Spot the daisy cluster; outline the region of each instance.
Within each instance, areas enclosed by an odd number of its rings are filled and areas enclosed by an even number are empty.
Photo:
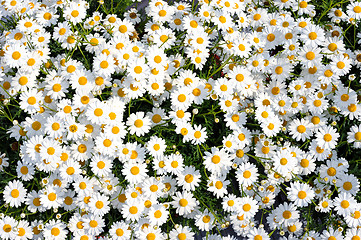
[[[44,239],[53,240],[74,239],[79,240],[102,239],[124,240],[193,239],[197,231],[207,231],[207,239],[232,240],[236,237],[222,236],[221,230],[232,226],[237,235],[256,240],[267,240],[276,232],[279,239],[361,239],[361,205],[358,201],[359,180],[351,171],[350,152],[361,148],[361,107],[358,92],[359,76],[351,73],[361,71],[360,36],[361,3],[355,1],[331,2],[324,12],[316,14],[317,7],[307,0],[277,0],[257,3],[249,0],[229,0],[168,3],[162,0],[150,0],[143,14],[134,8],[119,13],[121,5],[90,1],[18,0],[3,0],[0,6],[2,33],[0,40],[0,86],[2,114],[14,124],[7,129],[8,138],[16,141],[15,152],[0,155],[1,184],[0,239]]]

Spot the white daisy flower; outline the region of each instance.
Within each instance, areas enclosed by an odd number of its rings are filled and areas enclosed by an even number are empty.
[[[20,207],[22,203],[24,203],[26,199],[26,196],[27,192],[22,183],[21,181],[15,180],[16,181],[9,182],[6,186],[3,192],[5,202],[9,204],[12,207]]]
[[[147,116],[145,116],[144,112],[137,112],[136,114],[132,113],[128,118],[126,124],[128,125],[130,134],[135,134],[138,136],[142,136],[149,132],[151,123],[149,117]]]

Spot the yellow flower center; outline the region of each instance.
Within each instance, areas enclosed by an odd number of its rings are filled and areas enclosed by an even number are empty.
[[[53,236],[57,236],[61,233],[60,232],[59,228],[54,227],[53,229],[52,227],[51,233]]]
[[[135,206],[133,206],[129,208],[129,212],[132,214],[136,214],[138,212],[138,208]]]
[[[217,181],[215,185],[215,186],[217,189],[221,189],[223,187],[223,183],[221,181]]]
[[[243,177],[248,179],[249,178],[251,177],[251,172],[248,170],[247,170],[243,172]]]
[[[335,176],[337,171],[336,170],[335,168],[331,167],[327,170],[327,174],[330,176]]]
[[[204,223],[209,223],[211,219],[210,216],[207,215],[203,217],[202,220]]]
[[[281,166],[282,165],[286,165],[288,162],[289,161],[285,158],[281,158],[280,161]]]
[[[341,200],[341,207],[345,209],[349,207],[350,204],[349,203],[347,200],[343,200],[342,202]]]
[[[135,166],[131,168],[130,172],[134,175],[140,174],[139,173],[140,171],[139,167]]]
[[[216,155],[212,157],[211,160],[214,164],[218,164],[220,161],[221,160],[219,156],[217,155]]]
[[[306,198],[307,195],[305,191],[299,191],[298,196],[298,198],[302,199]]]
[[[18,198],[20,194],[19,190],[15,189],[14,188],[11,192],[11,196],[14,198]]]
[[[160,218],[162,216],[162,212],[159,210],[158,210],[154,212],[154,217],[156,218]]]
[[[328,133],[324,135],[324,139],[326,142],[330,142],[332,139],[332,135]]]
[[[185,199],[180,199],[179,201],[179,205],[182,207],[184,207],[188,205],[188,201]]]
[[[293,214],[289,211],[287,210],[283,212],[283,218],[288,219],[290,219],[292,215]]]
[[[247,212],[251,210],[251,205],[247,203],[242,206],[244,207],[242,207],[245,212]]]

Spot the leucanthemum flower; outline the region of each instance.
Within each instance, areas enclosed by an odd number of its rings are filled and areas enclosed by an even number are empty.
[[[267,11],[263,8],[256,8],[258,9],[251,12],[249,17],[251,20],[251,26],[256,27],[256,28],[264,23],[267,19]]]
[[[93,141],[89,140],[87,141],[77,141],[77,142],[72,144],[70,148],[72,156],[74,159],[80,161],[84,161],[90,158],[92,153],[93,152],[91,152],[94,146],[94,145]]]
[[[337,213],[342,216],[345,217],[351,213],[352,207],[353,206],[357,203],[353,196],[349,193],[340,193],[338,197],[336,197],[333,201],[334,208]]]
[[[289,73],[292,72],[292,65],[287,60],[280,58],[276,59],[275,59],[273,63],[270,64],[269,71],[272,75],[271,76],[272,79],[279,80],[284,80],[289,77]]]
[[[10,67],[19,67],[23,65],[28,54],[28,52],[24,46],[22,45],[14,44],[10,46],[9,46],[6,51],[4,57],[4,59]]]
[[[313,114],[322,114],[324,110],[326,110],[329,104],[325,97],[320,98],[316,96],[312,95],[311,95],[307,101],[306,106],[307,106],[310,113]]]
[[[328,53],[336,53],[343,52],[345,49],[343,41],[338,37],[327,37],[325,41],[325,47],[323,48],[323,52]],[[336,11],[341,11],[339,10],[333,10]],[[333,11],[331,10],[329,13],[330,13]]]
[[[204,164],[207,170],[215,174],[221,174],[229,171],[229,169],[232,164],[230,156],[224,149],[220,149],[220,150],[214,147],[212,147],[210,152],[205,152],[204,160],[203,164]]]
[[[358,2],[353,2],[347,5],[347,9],[346,12],[348,17],[357,20],[361,19],[361,4]]]
[[[61,240],[65,239],[68,233],[68,229],[67,231],[66,228],[65,224],[58,220],[51,219],[48,223],[45,224],[43,232],[44,238],[54,240]]]
[[[349,143],[353,143],[353,147],[356,148],[361,148],[361,125],[357,126],[353,126],[350,128],[350,132],[347,133],[347,140]]]
[[[361,220],[360,218],[361,214],[360,212],[361,208],[361,207],[360,203],[357,203],[353,206],[351,206],[351,213],[345,217],[345,221],[349,227],[353,228],[357,227],[360,224]]]
[[[336,130],[336,129],[331,126],[327,126],[329,127],[324,127],[318,130],[318,131],[315,136],[316,136],[316,140],[318,144],[321,148],[327,149],[331,149],[335,148],[338,139],[340,135]]]
[[[202,128],[201,124],[200,126],[194,125],[193,136],[191,136],[191,139],[192,143],[198,145],[204,143],[206,140],[207,139],[206,128]]]
[[[337,180],[336,185],[340,191],[341,192],[345,192],[354,195],[359,191],[360,185],[358,180],[357,177],[351,174],[344,174],[344,175],[339,177]]]
[[[227,188],[227,187],[230,183],[230,181],[228,180],[226,180],[226,175],[211,175],[209,178],[208,184],[208,188],[207,190],[215,194],[217,198],[221,198],[226,194],[228,193]]]
[[[215,10],[215,15],[212,19],[217,26],[219,30],[220,29],[224,31],[228,30],[231,26],[232,28],[234,24],[230,15],[230,14],[224,11],[219,10]]]
[[[138,136],[142,136],[149,132],[150,128],[151,122],[148,116],[145,116],[144,112],[136,112],[138,113],[133,113],[129,116],[127,121],[126,124],[128,125],[130,134],[135,134]]]
[[[270,238],[267,233],[264,229],[265,228],[252,228],[247,235],[247,236],[249,239],[253,239],[257,240],[255,239],[269,240]]]
[[[193,32],[204,31],[203,26],[202,28],[202,23],[199,17],[197,17],[194,15],[188,15],[184,17],[183,22],[183,26],[186,31]]]
[[[122,221],[118,222],[114,222],[111,227],[109,231],[110,235],[111,235],[112,239],[117,240],[126,240],[130,238],[131,234],[131,230],[129,229],[129,225]]]
[[[88,92],[89,92],[94,88],[94,84],[95,78],[93,73],[84,69],[79,69],[73,73],[70,79],[70,83],[73,89],[74,89],[78,92],[80,92],[82,90]]]
[[[260,106],[260,107],[256,109],[255,116],[257,120],[261,123],[268,120],[268,119],[272,119],[276,118],[274,112],[270,106]]]
[[[152,177],[147,179],[142,183],[142,191],[141,189],[142,196],[147,197],[145,198],[155,199],[164,195],[165,184],[161,181],[163,180],[158,180],[155,178]]]
[[[302,65],[309,68],[312,67],[316,66],[321,62],[322,58],[321,49],[317,47],[318,46],[313,47],[309,45],[305,45],[304,47],[299,50],[298,54],[298,58],[301,62]]]
[[[191,60],[191,61],[195,66],[196,69],[202,70],[205,63],[206,63],[207,59],[209,56],[208,50],[202,50],[201,53],[199,49],[195,50],[187,49],[186,51],[187,55]]]
[[[145,63],[145,59],[146,58],[142,57],[129,62],[128,65],[127,70],[130,76],[139,81],[140,80],[146,78],[148,78],[150,70],[148,65],[146,64]]]
[[[279,151],[273,156],[274,166],[274,170],[282,175],[285,175],[294,170],[297,164],[297,161],[295,157],[293,157],[289,150],[281,150],[283,151]]]
[[[267,137],[271,137],[276,135],[279,131],[280,132],[282,126],[282,122],[278,117],[274,117],[272,118],[268,118],[263,122],[261,123],[261,127],[263,131],[266,135]]]
[[[69,6],[64,9],[64,16],[70,21],[75,24],[80,23],[86,16],[86,5],[83,3],[86,3],[82,1],[80,2],[73,2],[69,4]]]
[[[243,215],[244,219],[246,219],[248,220],[253,218],[257,212],[259,208],[258,205],[258,201],[252,198],[247,196],[248,197],[244,197],[240,198],[239,205],[237,212],[238,215]]]
[[[332,19],[331,20],[332,22],[343,21],[347,19],[346,13],[341,9],[343,8],[332,8],[328,13],[328,17]]]
[[[169,112],[169,117],[172,121],[172,123],[176,125],[178,128],[178,123],[186,123],[190,121],[191,117],[191,113],[187,111],[180,109],[174,109],[174,110]],[[177,130],[176,132],[178,132]]]
[[[18,161],[16,172],[17,171],[18,178],[19,176],[23,181],[27,181],[32,179],[35,171],[33,165],[29,163]]]
[[[343,165],[339,165],[339,163],[333,160],[328,160],[327,159],[326,164],[322,164],[319,168],[319,172],[321,179],[322,177],[325,182],[333,182],[331,181],[342,176],[345,172],[345,166]]]
[[[129,182],[131,184],[136,184],[142,182],[147,175],[146,175],[148,171],[145,163],[126,163],[124,166],[123,170],[122,168],[122,173],[126,178]]]
[[[87,127],[82,124],[76,122],[74,117],[69,117],[69,119],[65,122],[63,127],[67,134],[66,137],[67,140],[73,140],[75,141],[81,139],[84,135],[87,128]],[[54,126],[56,128],[57,126],[58,125]]]
[[[215,94],[216,94],[220,97],[226,97],[232,94],[233,92],[234,86],[234,82],[229,80],[225,78],[218,78],[213,88]]]
[[[340,76],[346,75],[350,71],[352,62],[350,58],[349,57],[345,57],[343,54],[339,54],[331,57],[332,62],[330,64],[331,70],[336,74]]]
[[[298,206],[303,207],[308,205],[314,197],[314,192],[311,187],[306,184],[301,183],[297,182],[291,182],[291,184],[289,188],[287,188],[289,201],[290,200],[293,201],[296,206]]]
[[[71,211],[78,207],[77,206],[75,200],[75,192],[71,190],[70,190],[66,192],[64,196],[64,201],[62,207],[67,211]]]
[[[164,49],[168,49],[174,45],[175,44],[175,40],[174,33],[171,29],[167,28],[163,28],[165,29],[160,29],[154,33],[153,38],[154,38],[154,42],[157,46],[163,50]]]
[[[40,155],[41,159],[46,159],[46,161],[52,162],[57,161],[60,159],[61,153],[61,147],[58,143],[58,142],[49,138],[45,138],[43,142],[42,141],[42,145],[40,148]]]
[[[184,171],[183,169],[182,173],[177,176],[177,182],[179,186],[182,186],[183,190],[190,191],[194,191],[196,187],[198,187],[201,180],[201,176],[199,170],[195,170],[197,169],[193,166],[185,166]]]
[[[105,195],[102,195],[98,193],[94,193],[96,194],[93,194],[89,201],[90,211],[91,209],[92,214],[99,216],[103,216],[107,213],[108,213],[110,209],[109,205],[109,201]]]
[[[94,71],[98,74],[102,76],[108,77],[109,76],[115,71],[115,63],[114,58],[112,55],[108,55],[104,53],[94,57],[93,70]]]
[[[307,119],[301,118],[303,119],[296,119],[292,121],[288,127],[288,131],[289,130],[291,135],[293,136],[296,141],[304,141],[310,137],[312,132],[311,130],[312,126],[312,125]]]
[[[177,90],[171,93],[171,99],[172,105],[176,107],[178,109],[186,109],[192,104],[194,97],[195,96],[191,93],[191,89],[190,89],[187,87],[182,87]]]
[[[175,195],[174,195],[172,204],[175,209],[176,207],[176,213],[182,216],[183,215],[188,214],[197,206],[197,202],[196,201],[193,197],[192,193],[187,191],[182,192],[184,193],[176,192]]]
[[[155,6],[151,5],[149,7],[149,14],[155,22],[156,21],[162,23],[170,21],[172,15],[174,14],[175,10],[175,6],[169,5],[166,3],[162,4],[156,4]]]
[[[150,47],[147,52],[147,56],[148,64],[151,66],[149,67],[160,69],[164,69],[164,67],[168,64],[168,60],[169,62],[167,55],[163,52],[158,50],[160,49],[156,47]]]
[[[94,141],[95,145],[95,146],[94,150],[103,155],[114,156],[117,149],[118,143],[119,145],[119,141],[118,139],[114,140],[112,139],[107,135],[103,133],[100,134],[100,135],[96,137]]]
[[[19,71],[18,71],[14,77],[11,79],[13,80],[12,83],[13,86],[16,91],[24,91],[28,89],[32,89],[36,82],[35,83],[36,78],[36,74],[27,72]]]
[[[91,159],[90,166],[92,170],[92,172],[98,176],[106,176],[111,173],[111,169],[113,165],[111,160],[108,156],[99,154],[94,154]]]
[[[108,138],[113,141],[119,141],[119,139],[123,139],[126,136],[127,132],[123,123],[121,123],[117,122],[119,123],[114,123],[110,125],[106,125],[104,128],[104,132],[107,137]],[[115,146],[116,148],[116,145]]]
[[[194,237],[194,233],[192,231],[190,227],[186,226],[178,225],[178,227],[174,229],[171,230],[169,234],[170,239],[193,239]]]
[[[184,160],[182,156],[183,155],[172,154],[168,156],[164,162],[165,164],[165,168],[167,172],[178,175],[179,174],[184,170],[184,163],[183,165]]]
[[[226,126],[233,130],[236,130],[243,126],[246,122],[246,113],[242,112],[228,112],[226,116],[225,115]]]
[[[205,231],[209,231],[215,226],[213,225],[215,220],[214,216],[210,213],[208,209],[207,209],[203,212],[201,212],[195,216],[195,223],[197,227],[201,230]]]
[[[316,25],[309,25],[302,29],[301,32],[300,39],[307,45],[311,47],[317,47],[318,45],[322,45],[325,38],[324,32],[322,28]]]
[[[152,95],[154,96],[158,96],[162,94],[163,93],[165,89],[163,80],[160,78],[151,77],[148,81],[147,87],[147,91]]]
[[[14,181],[10,182],[9,182],[5,188],[3,192],[5,202],[9,204],[12,207],[17,207],[21,206],[21,204],[25,202],[26,198],[26,194],[27,194],[26,190],[21,182],[17,180]]]
[[[237,179],[240,185],[247,187],[251,185],[255,182],[256,182],[259,175],[256,167],[254,164],[247,162],[240,164],[236,173]]]
[[[222,203],[222,207],[225,211],[230,212],[236,212],[240,202],[240,198],[233,194],[228,194],[227,196],[223,197]]]
[[[38,92],[36,88],[32,88],[32,89],[22,92],[20,96],[20,108],[24,110],[26,112],[30,114],[32,114],[37,112],[40,110],[40,106],[39,102],[41,98],[42,100],[43,95],[42,92]]]
[[[300,158],[299,159],[299,164],[298,166],[299,170],[299,174],[303,175],[307,175],[311,173],[315,170],[316,166],[314,157],[310,154],[302,154]]]
[[[83,224],[85,232],[89,233],[89,234],[94,236],[100,234],[103,230],[104,225],[105,227],[105,221],[99,216],[94,215],[90,215],[88,214],[85,218],[84,216]]]
[[[326,213],[330,211],[333,207],[333,203],[331,199],[325,198],[321,198],[318,204],[318,205],[320,208],[320,212]]]
[[[164,224],[167,220],[168,218],[169,212],[163,205],[159,204],[153,206],[149,209],[148,216],[149,219],[151,224],[154,225],[160,226]]]
[[[146,147],[150,154],[155,157],[159,157],[162,156],[167,146],[165,140],[161,138],[154,136],[153,135],[147,143],[147,147]]]
[[[29,222],[25,220],[20,220],[17,226],[17,237],[15,239],[23,240],[32,239],[33,237],[33,233],[32,229],[29,225]]]
[[[16,237],[16,231],[13,230],[15,229],[18,224],[18,222],[13,218],[9,216],[3,216],[5,217],[0,220],[0,237],[4,239],[15,239]]]
[[[130,199],[126,201],[126,202],[123,206],[121,211],[123,216],[126,217],[126,218],[135,221],[140,219],[142,213],[143,212],[145,207],[144,206],[140,201],[134,199]]]
[[[62,204],[64,200],[63,195],[65,194],[64,193],[60,187],[57,187],[48,185],[46,188],[41,191],[40,197],[40,201],[43,206],[47,209],[55,208],[59,208]]]
[[[40,70],[38,70],[42,62],[41,63],[40,54],[36,51],[31,51],[33,52],[29,52],[24,58],[24,62],[21,66],[20,70],[26,72],[33,72],[35,73],[39,71]]]
[[[91,194],[93,192],[94,188],[94,184],[95,184],[93,180],[88,177],[84,177],[80,175],[79,177],[74,180],[73,185],[74,189],[77,193],[81,193],[81,192],[85,193],[85,195]]]
[[[297,210],[295,205],[293,204],[284,203],[280,205],[274,210],[276,219],[279,224],[285,224],[285,226],[291,226],[294,222],[298,220],[299,216],[299,212]]]
[[[356,228],[348,228],[346,232],[345,239],[350,239],[352,240],[353,237],[353,239],[357,239],[360,238],[361,240],[361,230]]]

